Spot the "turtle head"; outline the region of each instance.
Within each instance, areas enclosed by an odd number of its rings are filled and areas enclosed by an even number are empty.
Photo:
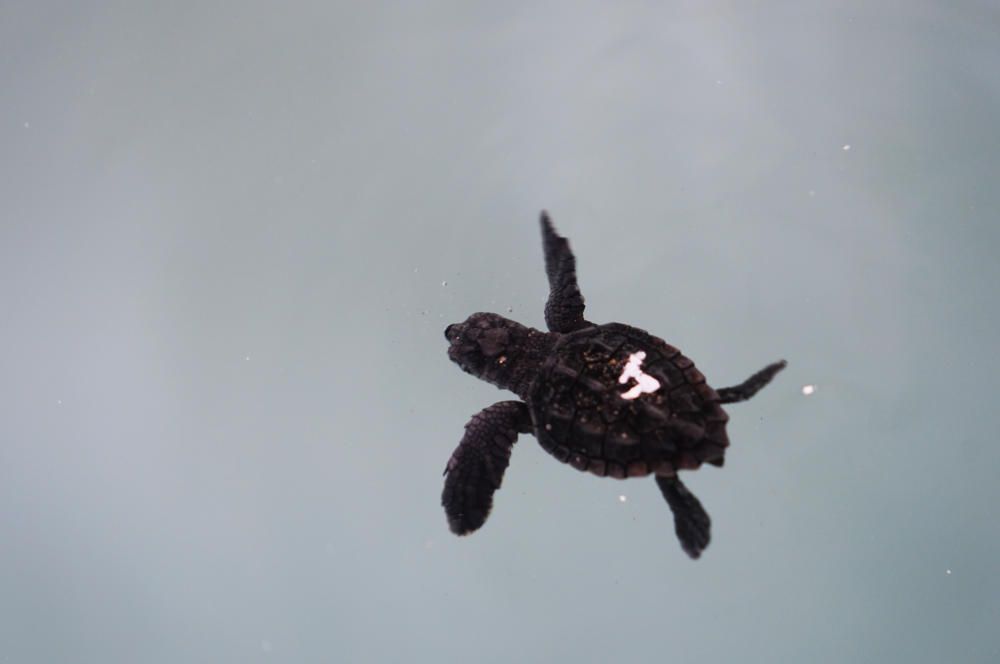
[[[475,313],[463,322],[450,325],[445,329],[445,336],[450,344],[448,352],[450,359],[455,362],[466,372],[493,382],[494,373],[498,379],[506,371],[511,349],[517,335],[516,328],[525,329],[517,323],[498,315],[490,313]]]
[[[511,389],[519,394],[526,389],[537,370],[542,341],[545,334],[493,313],[475,313],[462,322],[446,326],[445,337],[450,345],[448,351],[449,358],[461,367],[464,371],[504,389]]]

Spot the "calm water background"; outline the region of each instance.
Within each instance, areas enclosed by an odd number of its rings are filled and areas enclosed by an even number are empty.
[[[997,299],[1000,196],[1000,10],[995,2],[727,3],[387,3],[5,3],[0,10],[0,392],[0,660],[8,662],[355,662],[359,661],[1000,662],[1000,581]],[[447,362],[442,328],[476,310],[495,310],[540,327],[546,290],[536,216],[544,206],[573,243],[591,320],[633,322],[682,347],[718,387],[785,356],[791,367],[753,401],[733,407],[728,465],[687,477],[714,519],[714,541],[701,561],[688,561],[676,543],[669,511],[652,482],[600,480],[563,467],[522,436],[489,523],[470,539],[450,536],[439,502],[442,470],[470,414],[506,396]]]

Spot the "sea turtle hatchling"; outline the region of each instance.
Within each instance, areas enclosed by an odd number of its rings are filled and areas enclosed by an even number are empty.
[[[728,416],[720,405],[748,400],[786,366],[784,361],[773,363],[736,386],[714,390],[692,362],[676,348],[640,329],[619,323],[597,325],[584,319],[584,300],[576,283],[575,260],[566,239],[558,235],[545,211],[540,217],[546,270],[550,291],[544,314],[549,333],[533,329],[493,313],[478,313],[445,329],[449,357],[466,372],[515,393],[521,400],[501,401],[479,412],[466,424],[464,437],[448,462],[442,500],[451,531],[461,536],[481,528],[490,512],[494,492],[500,487],[518,433],[533,433],[543,448],[557,459],[582,471],[620,479],[652,475],[674,515],[675,531],[686,554],[697,559],[710,541],[710,519],[703,507],[677,476],[678,470],[694,470],[706,463],[722,467],[728,442],[726,431]]]

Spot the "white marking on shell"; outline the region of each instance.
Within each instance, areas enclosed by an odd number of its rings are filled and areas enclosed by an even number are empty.
[[[624,399],[633,400],[644,393],[650,393],[654,392],[660,388],[660,382],[653,377],[645,373],[641,369],[641,364],[647,354],[643,351],[638,351],[630,355],[629,359],[620,376],[618,382],[623,385],[628,382],[630,378],[634,378],[638,383],[620,396]]]

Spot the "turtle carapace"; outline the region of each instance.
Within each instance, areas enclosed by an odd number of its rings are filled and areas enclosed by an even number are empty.
[[[567,240],[557,234],[546,212],[541,213],[541,226],[545,264],[550,290],[544,313],[548,333],[530,328],[494,313],[478,313],[445,329],[449,357],[465,371],[517,395],[519,400],[501,401],[479,412],[466,424],[464,436],[448,462],[442,500],[451,530],[460,536],[475,531],[485,523],[518,434],[532,433],[545,450],[562,462],[598,476],[622,479],[652,475],[673,513],[676,533],[686,554],[697,559],[710,541],[710,519],[701,504],[679,479],[679,470],[695,470],[705,463],[722,467],[729,442],[726,432],[728,417],[721,405],[749,399],[786,366],[784,361],[773,363],[736,386],[715,390],[682,352],[646,331],[620,323],[597,325],[584,318],[584,300],[576,283],[575,260]]]

